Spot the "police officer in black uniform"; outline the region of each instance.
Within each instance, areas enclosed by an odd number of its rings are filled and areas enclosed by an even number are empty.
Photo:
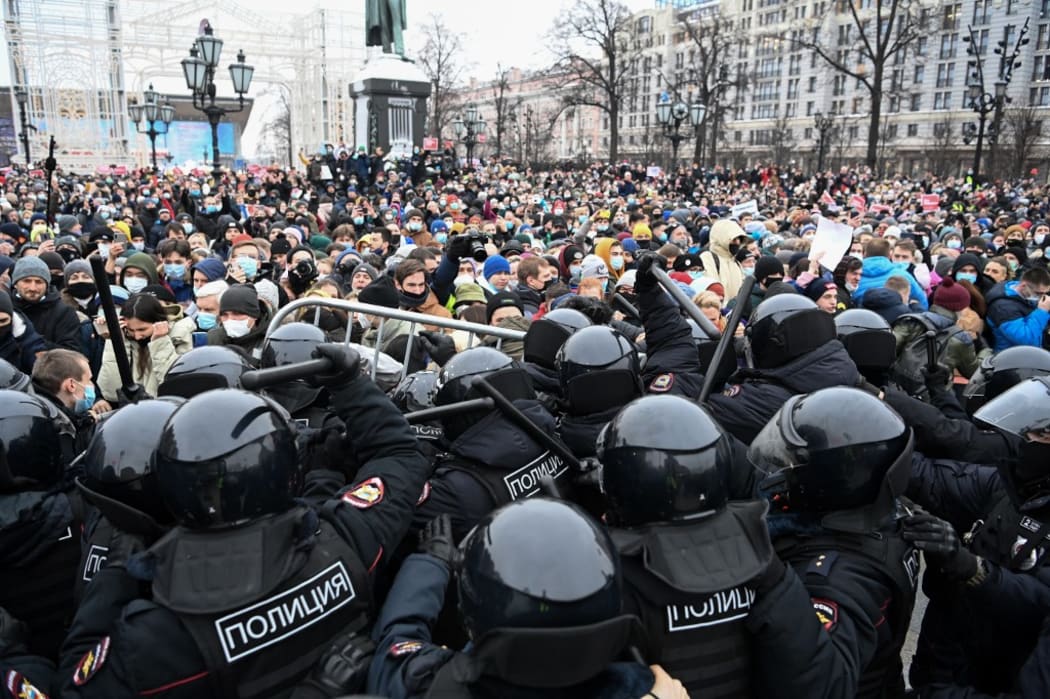
[[[558,432],[561,438],[577,457],[587,457],[595,455],[595,443],[600,432],[624,405],[643,395],[639,357],[635,347],[626,337],[611,327],[599,325],[583,328],[567,339],[558,352],[555,361],[563,398],[564,412],[559,422]]]
[[[173,396],[130,404],[109,415],[99,425],[79,462],[84,473],[76,478],[77,486],[85,501],[90,505],[86,514],[81,543],[82,552],[75,583],[76,598],[80,600],[84,587],[104,565],[115,528],[142,538],[145,544],[151,544],[171,527],[174,521],[162,500],[155,470],[155,454],[165,422],[184,400]]]
[[[606,517],[622,559],[625,581],[625,610],[640,616],[648,632],[651,659],[661,664],[696,697],[842,696],[848,680],[813,614],[809,594],[797,576],[773,553],[766,522],[767,503],[755,500],[729,501],[727,478],[734,466],[731,440],[701,406],[674,396],[647,396],[626,406],[601,434],[598,450],[602,487],[610,504]]]
[[[865,380],[874,386],[883,387],[888,384],[888,373],[896,358],[896,339],[888,322],[875,312],[867,309],[848,309],[834,316],[837,336]]]
[[[924,578],[924,590],[930,598],[910,675],[913,686],[924,688],[946,684],[959,684],[992,694],[1013,691],[1017,673],[1039,638],[1041,616],[1031,609],[1046,606],[1046,591],[1050,585],[1050,544],[1050,377],[1028,378],[982,406],[973,416],[978,425],[996,432],[1013,445],[1013,456],[997,460],[995,467],[939,460],[912,475],[915,499],[930,511],[930,516],[917,523],[920,534],[941,540],[943,550],[937,550]],[[988,594],[1011,578],[1010,594]]]
[[[790,398],[752,442],[747,455],[764,477],[759,483],[760,493],[771,502],[770,526],[776,553],[796,570],[810,593],[814,609],[852,681],[839,696],[873,697],[904,696],[904,687],[900,654],[914,604],[919,562],[917,551],[902,538],[900,497],[908,481],[913,439],[909,428],[895,412],[869,393],[859,389],[838,387]]]
[[[240,379],[243,373],[253,368],[246,354],[234,346],[211,345],[197,348],[179,356],[166,373],[164,380],[158,387],[158,396],[173,396],[189,398],[209,390],[221,388],[241,388]]]
[[[841,342],[836,337],[836,328],[832,316],[819,310],[814,302],[798,294],[779,294],[761,302],[754,312],[746,329],[747,346],[755,367],[740,369],[730,380],[722,394],[713,394],[707,401],[717,419],[728,432],[746,444],[750,442],[788,398],[795,395],[833,386],[857,386],[861,381],[860,375]]]
[[[589,319],[576,309],[560,308],[551,311],[539,319],[532,322],[526,332],[523,343],[523,365],[530,376],[537,394],[550,396],[557,399],[562,397],[562,390],[555,361],[559,351],[570,336],[577,331],[592,325]]]
[[[568,485],[570,468],[561,458],[533,439],[496,408],[479,408],[440,418],[446,443],[444,453],[439,459],[417,509],[413,524],[419,530],[439,514],[450,514],[457,542],[485,515],[504,504],[539,494],[544,479],[551,478],[558,487]],[[555,418],[536,400],[528,374],[517,361],[492,348],[478,347],[457,354],[441,369],[434,401],[436,407],[452,405],[484,396],[473,384],[476,378],[482,377],[541,429],[551,435],[555,434]]]
[[[0,390],[6,390],[25,391],[30,388],[31,380],[30,376],[24,373],[6,360],[0,359]]]
[[[0,606],[28,626],[26,645],[29,654],[55,659],[74,611],[73,580],[80,554],[80,533],[84,507],[67,472],[61,442],[60,423],[52,406],[37,396],[15,391],[0,391]]]
[[[277,697],[286,695],[337,638],[368,625],[372,575],[404,535],[429,470],[404,420],[386,396],[360,372],[360,358],[343,345],[323,345],[316,353],[332,362],[331,372],[315,378],[332,392],[332,408],[349,427],[361,466],[359,483],[343,490],[317,510],[295,501],[304,476],[296,458],[295,428],[284,410],[267,398],[237,390],[210,391],[186,402],[167,420],[157,452],[157,473],[163,499],[179,525],[145,552],[135,555],[135,545],[117,541],[87,591],[65,645],[60,672],[64,697],[107,697],[160,694],[172,697]],[[152,601],[136,600],[140,579],[148,571]]]
[[[345,425],[329,408],[330,397],[325,387],[312,385],[303,378],[267,387],[261,392],[284,407],[298,427],[301,462],[311,471],[325,470],[342,472],[347,482],[353,480],[358,466],[347,458],[353,449],[345,440]],[[281,326],[272,332],[263,343],[260,367],[264,369],[289,365],[308,361],[317,347],[326,342],[325,332],[317,326],[301,322],[293,322]]]
[[[372,630],[377,646],[367,688],[373,694],[406,698],[428,696],[457,697],[569,696],[635,699],[654,689],[652,673],[640,663],[616,662],[641,637],[637,618],[621,615],[621,571],[615,548],[603,528],[570,504],[541,497],[515,501],[484,517],[458,551],[448,521],[429,524],[419,553],[408,557]],[[469,652],[460,652],[432,643],[431,626],[441,607],[452,571],[461,565],[458,582],[460,615],[474,642]]]
[[[433,407],[434,396],[437,390],[438,372],[428,371],[419,371],[407,375],[398,385],[391,394],[391,399],[401,412],[406,414]],[[413,423],[411,427],[425,455],[432,461],[439,455],[443,438],[443,431],[439,420],[425,422]]]
[[[6,610],[0,607],[0,699],[45,699],[52,694],[51,686],[54,680],[54,662],[49,659],[29,653],[27,647],[28,630],[25,624],[11,616]]]

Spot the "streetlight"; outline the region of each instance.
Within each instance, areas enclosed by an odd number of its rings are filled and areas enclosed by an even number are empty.
[[[672,143],[672,168],[677,167],[679,145],[687,136],[679,132],[682,124],[688,119],[695,135],[696,130],[701,126],[706,112],[706,106],[699,101],[687,106],[684,102],[679,101],[672,104],[668,94],[664,92],[656,106],[657,119],[663,128],[663,133]]]
[[[27,166],[32,164],[31,160],[29,130],[37,131],[36,127],[28,123],[28,96],[24,89],[19,88],[15,92],[15,98],[19,105],[21,130],[20,139],[24,148]]]
[[[457,116],[453,121],[453,126],[456,137],[464,143],[467,151],[467,163],[469,168],[473,170],[473,152],[479,136],[485,132],[486,124],[485,120],[475,105],[471,104],[467,106],[462,116]]]
[[[1014,44],[1011,55],[1007,56],[1007,44],[1006,39],[999,41],[994,53],[1000,56],[1000,69],[991,94],[986,89],[983,59],[972,26],[968,26],[968,35],[962,38],[967,45],[967,54],[971,57],[967,67],[972,69],[967,82],[967,93],[968,105],[978,116],[978,123],[969,122],[963,126],[964,141],[967,145],[976,139],[976,145],[972,170],[974,185],[978,182],[983,151],[984,140],[986,132],[993,147],[997,144],[1003,107],[1012,100],[1007,95],[1007,89],[1012,79],[1013,70],[1022,64],[1018,59],[1022,48],[1030,42],[1026,37],[1029,29],[1027,18]],[[995,112],[991,126],[987,125],[988,115]],[[1009,31],[1012,25],[1003,31]]]
[[[156,144],[157,135],[167,134],[175,112],[174,106],[168,102],[158,105],[158,94],[154,91],[152,83],[143,95],[143,104],[130,104],[128,110],[138,132],[148,136],[151,146],[151,157],[154,173],[158,172]]]
[[[834,121],[835,115],[834,111],[825,116],[821,111],[817,111],[814,115],[814,123],[819,135],[817,173],[823,172],[824,166],[824,161],[827,142],[827,138],[834,127]]]
[[[215,102],[216,97],[215,72],[219,64],[223,44],[222,40],[214,36],[212,28],[209,23],[191,48],[189,57],[181,61],[187,87],[191,90],[194,108],[206,115],[211,126],[213,161],[213,177],[217,180],[222,176],[219,155],[218,126],[224,115],[242,112],[245,106],[244,96],[249,89],[255,68],[245,63],[244,51],[239,51],[235,63],[230,64],[229,70],[234,90],[238,98],[239,105],[236,109],[218,107]]]

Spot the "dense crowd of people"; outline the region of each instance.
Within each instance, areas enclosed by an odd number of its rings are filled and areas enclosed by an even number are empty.
[[[304,161],[305,171],[256,166],[237,172],[46,173],[14,167],[1,172],[0,247],[0,697],[124,697],[417,697],[1041,697],[1050,695],[1050,426],[1050,186],[1034,180],[976,183],[967,178],[877,178],[861,168],[814,174],[772,165],[739,171],[685,166],[671,172],[631,163],[538,171],[508,162],[472,168],[418,151],[405,161],[331,146]],[[929,600],[906,681],[902,651],[920,584]],[[832,227],[849,238],[829,244]]]

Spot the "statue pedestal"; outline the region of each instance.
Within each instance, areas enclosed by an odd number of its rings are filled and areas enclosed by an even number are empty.
[[[350,94],[354,102],[354,120],[353,131],[357,145],[365,145],[370,155],[377,145],[396,156],[410,156],[413,146],[422,146],[427,113],[427,100],[431,91],[431,85],[425,74],[417,65],[394,54],[377,53],[369,57],[357,79],[350,86]]]

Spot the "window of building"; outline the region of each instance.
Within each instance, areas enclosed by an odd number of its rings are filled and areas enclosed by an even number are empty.
[[[941,60],[955,58],[956,56],[958,41],[958,34],[944,34],[941,38],[939,57]]]
[[[941,27],[945,31],[953,31],[958,29],[962,13],[962,3],[947,4],[943,9]]]
[[[817,77],[815,76],[811,76],[808,78],[807,93],[813,93],[816,91]]]
[[[910,111],[916,112],[921,110],[922,96],[921,94],[912,94],[910,97]]]
[[[954,63],[942,63],[938,65],[936,87],[939,88],[951,87],[953,82],[955,65]]]
[[[943,91],[934,93],[934,110],[945,110],[951,108],[951,91]]]
[[[919,129],[918,124],[908,124],[907,129],[907,137],[914,137],[918,136]]]
[[[992,0],[974,0],[974,9],[972,23],[976,25],[989,23],[991,18]]]
[[[913,83],[916,85],[920,85],[923,83],[925,66],[923,65],[916,65],[914,69]]]
[[[806,103],[806,116],[811,116],[814,114],[815,104],[812,100]]]
[[[647,34],[651,32],[652,28],[652,16],[643,16],[637,20],[637,33],[642,34]]]

